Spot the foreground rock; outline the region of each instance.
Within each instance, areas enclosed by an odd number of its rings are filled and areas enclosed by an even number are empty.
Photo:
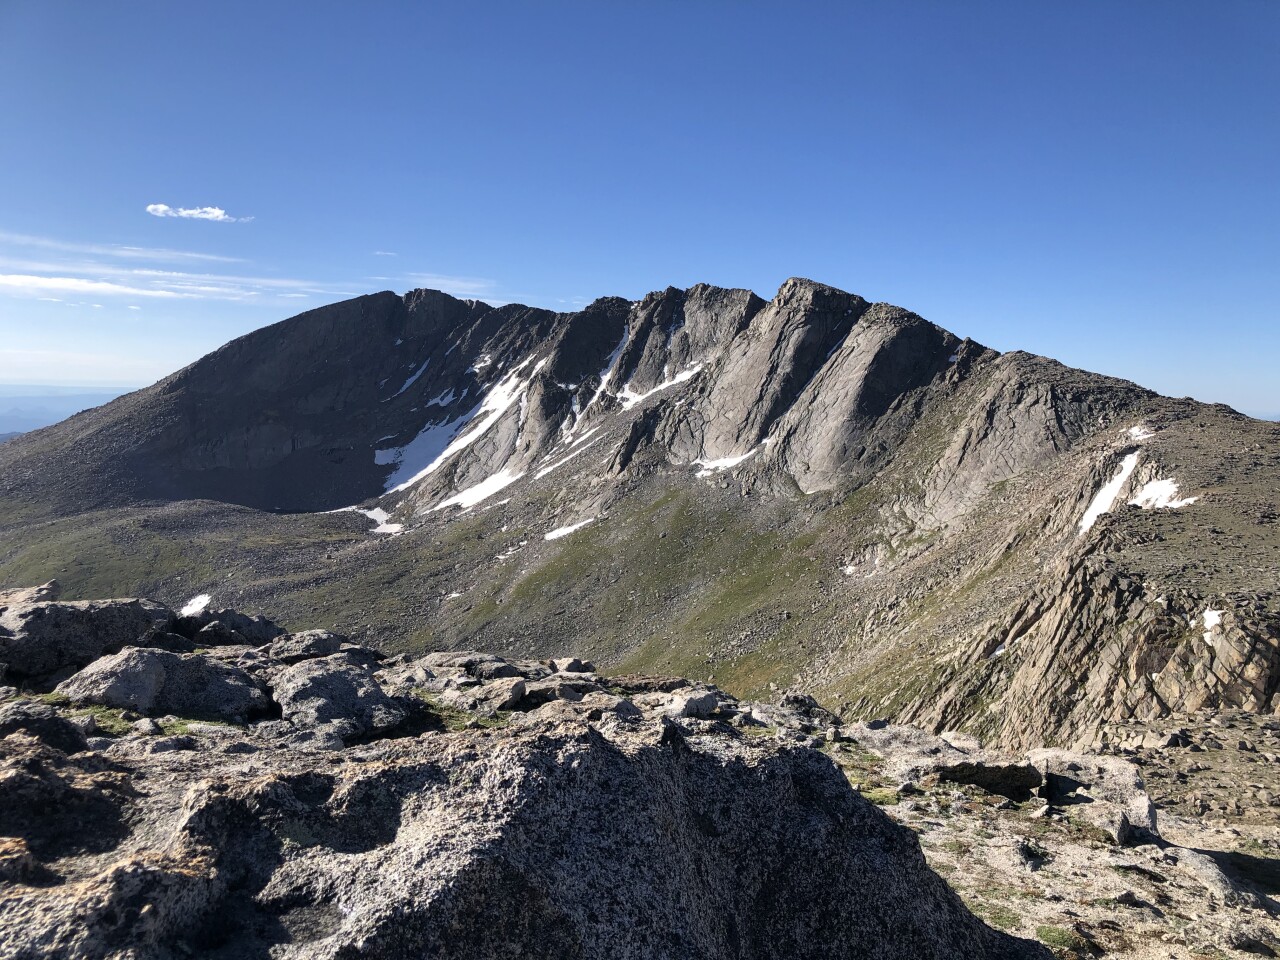
[[[927,866],[915,837],[860,796],[829,757],[792,737],[770,736],[742,705],[712,687],[630,678],[605,684],[581,662],[506,661],[482,655],[439,655],[378,661],[331,638],[309,636],[194,655],[130,648],[97,660],[62,685],[62,695],[95,704],[103,729],[85,739],[75,703],[54,706],[14,695],[0,713],[0,956],[169,959],[184,957],[371,958],[883,958],[1047,958],[1042,947],[986,927]],[[168,692],[174,676],[201,676],[224,699],[229,687],[252,689],[251,668],[283,714],[244,726],[215,726],[157,714],[180,704]]]
[[[9,604],[0,610],[0,662],[5,666],[5,680],[47,683],[70,671],[83,668],[105,654],[116,652],[150,632],[166,628],[173,621],[172,611],[150,601],[133,599],[86,602],[55,602],[36,599]]]
[[[93,704],[148,713],[171,713],[186,717],[245,722],[249,717],[268,713],[269,698],[246,672],[199,654],[180,655],[161,650],[128,648],[120,653],[101,658],[57,687],[57,692],[76,705]]]

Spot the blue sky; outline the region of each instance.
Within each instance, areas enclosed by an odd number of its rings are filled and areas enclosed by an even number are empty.
[[[998,349],[1022,348],[1181,395],[1259,412],[1280,411],[1280,4],[1272,0],[1037,3],[900,0],[876,3],[653,2],[339,3],[3,0],[0,16],[0,382],[145,384],[252,328],[355,293],[429,285],[467,296],[569,309],[595,298],[705,281],[771,295],[786,277],[799,274],[905,307]]]

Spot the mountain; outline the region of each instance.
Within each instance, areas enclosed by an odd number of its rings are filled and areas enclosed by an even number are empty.
[[[0,446],[0,583],[24,584],[59,577],[71,596],[146,594],[177,605],[194,594],[276,610],[290,629],[332,624],[386,649],[474,648],[547,657],[569,648],[613,671],[664,671],[709,679],[744,697],[781,687],[811,692],[849,717],[893,716],[935,729],[962,728],[1014,746],[1093,742],[1106,724],[1227,706],[1265,714],[1280,709],[1280,612],[1274,592],[1280,561],[1275,479],[1280,460],[1280,426],[1017,352],[1002,354],[954,335],[906,310],[793,278],[768,303],[748,291],[702,286],[656,292],[637,302],[607,297],[574,314],[459,300],[435,291],[375,294],[311,311],[242,337],[155,385]]]

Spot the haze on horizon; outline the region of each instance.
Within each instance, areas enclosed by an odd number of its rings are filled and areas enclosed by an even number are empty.
[[[784,278],[799,274],[908,309],[998,350],[1024,349],[1154,388],[1270,417],[1280,410],[1280,391],[1271,369],[1280,353],[1280,180],[1277,175],[1280,7],[1264,0],[1039,6],[997,1],[977,7],[930,2],[810,3],[775,9],[720,1],[635,7],[579,3],[351,7],[327,2],[294,9],[235,1],[199,11],[146,1],[120,8],[21,0],[0,7],[0,89],[7,121],[0,180],[12,186],[0,215],[0,383],[123,388],[152,382],[238,335],[318,305],[377,290],[436,287],[459,296],[571,310],[595,298],[707,282],[772,294]]]

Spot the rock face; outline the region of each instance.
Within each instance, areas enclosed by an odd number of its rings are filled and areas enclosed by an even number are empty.
[[[392,658],[376,671],[340,652],[265,671],[286,718],[237,727],[188,724],[186,735],[169,735],[155,722],[86,741],[54,708],[17,700],[0,712],[0,832],[11,838],[0,845],[0,953],[14,957],[156,958],[273,956],[282,958],[563,957],[696,958],[1049,958],[1043,947],[987,928],[926,866],[916,838],[858,795],[831,759],[805,744],[752,734],[754,708],[709,687],[623,680],[606,685],[592,673],[556,670],[585,664],[506,661],[482,654]],[[107,690],[99,681],[159,663],[164,677],[124,700],[134,709],[162,703],[172,670],[226,666],[209,655],[130,649],[94,662],[64,686],[66,691]],[[354,723],[368,742],[358,746],[297,733]],[[483,709],[450,712],[434,693],[467,691]],[[278,642],[237,654],[247,664],[298,648]],[[537,701],[525,696],[525,680],[547,684]],[[549,678],[564,678],[557,697]]]

